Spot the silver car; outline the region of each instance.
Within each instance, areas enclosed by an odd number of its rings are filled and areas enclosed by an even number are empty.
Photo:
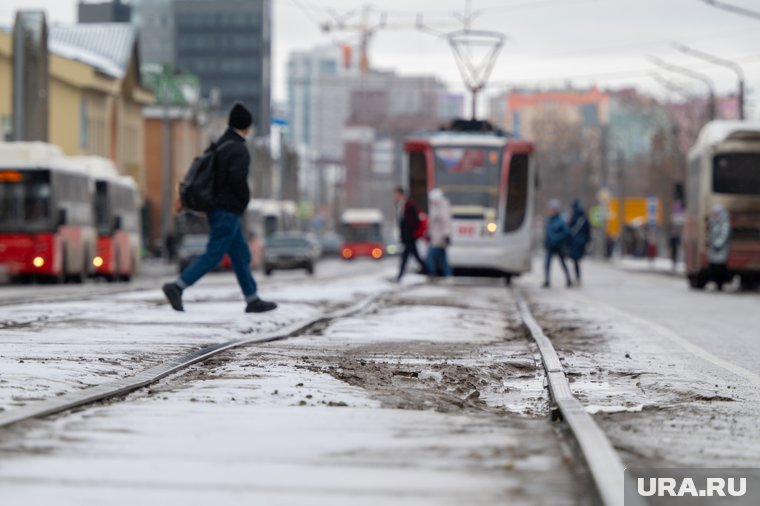
[[[267,238],[264,250],[264,260],[263,265],[265,274],[269,276],[275,270],[305,269],[309,275],[313,275],[316,263],[321,253],[320,245],[312,235],[300,232],[281,232]]]

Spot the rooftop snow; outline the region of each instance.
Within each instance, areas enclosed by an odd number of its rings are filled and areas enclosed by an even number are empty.
[[[50,28],[49,35],[49,44],[51,51],[65,57],[81,61],[97,68],[107,74],[120,78],[125,75],[132,55],[136,39],[136,29],[129,24],[117,23],[97,23],[95,24],[65,25],[57,25]]]

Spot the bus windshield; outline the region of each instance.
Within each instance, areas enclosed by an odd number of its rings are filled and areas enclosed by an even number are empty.
[[[382,241],[382,236],[379,223],[368,223],[364,224],[356,223],[351,223],[349,224],[344,224],[343,230],[344,242],[347,243],[360,243],[373,242],[378,243]]]
[[[760,195],[760,154],[731,153],[729,154],[719,154],[714,157],[713,164],[713,189],[715,193],[740,195]]]
[[[49,181],[49,174],[42,172],[37,173],[29,172],[24,173],[4,171],[0,171],[0,230],[7,232],[34,231],[41,231],[49,229],[51,224],[51,187]],[[13,174],[19,177],[2,177],[2,174]]]
[[[451,203],[454,217],[463,217],[469,215],[480,217],[487,215],[494,216],[498,203],[498,193],[501,176],[502,154],[500,148],[466,147],[440,147],[435,150],[435,186],[442,190]]]

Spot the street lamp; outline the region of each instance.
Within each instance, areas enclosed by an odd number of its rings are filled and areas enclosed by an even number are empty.
[[[652,62],[661,67],[670,71],[684,75],[700,81],[707,86],[709,93],[709,99],[708,114],[710,121],[716,118],[716,107],[714,85],[711,79],[705,75],[686,68],[671,64],[653,56],[648,57]]]
[[[744,105],[745,87],[746,77],[741,67],[734,62],[712,55],[677,42],[672,42],[673,47],[685,53],[721,66],[726,67],[732,70],[737,74],[738,80],[738,110],[740,119],[745,119]]]

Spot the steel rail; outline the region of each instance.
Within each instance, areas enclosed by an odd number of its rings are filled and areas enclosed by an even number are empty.
[[[625,468],[619,456],[609,440],[584,407],[574,396],[555,349],[532,314],[524,297],[518,290],[512,290],[520,316],[538,348],[546,373],[551,396],[576,441],[590,472],[594,484],[601,503],[606,506],[644,506],[644,499],[634,502],[625,500]]]
[[[344,318],[363,311],[379,300],[397,291],[397,289],[382,292],[365,298],[349,307],[296,322],[279,329],[255,337],[233,340],[208,346],[185,355],[170,360],[122,379],[111,381],[65,394],[6,412],[0,413],[0,429],[25,421],[60,413],[101,401],[122,396],[156,382],[165,377],[197,363],[202,362],[231,349],[283,340],[300,334],[312,327],[340,318]]]

